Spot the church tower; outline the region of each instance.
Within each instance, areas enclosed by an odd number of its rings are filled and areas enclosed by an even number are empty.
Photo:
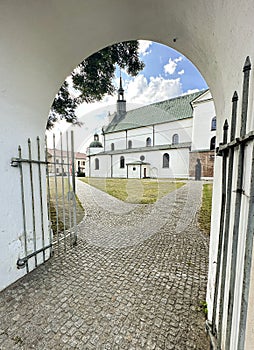
[[[120,86],[118,90],[117,110],[118,119],[119,118],[123,117],[126,113],[126,100],[124,98],[124,90],[122,86],[122,78],[120,75]]]

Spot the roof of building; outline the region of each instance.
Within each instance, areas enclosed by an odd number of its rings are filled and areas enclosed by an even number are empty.
[[[103,147],[101,142],[99,141],[92,141],[89,146],[91,148],[102,148]]]
[[[151,125],[179,120],[193,117],[193,110],[191,104],[192,101],[202,94],[208,90],[203,90],[201,91],[186,95],[183,95],[175,98],[138,108],[127,112],[124,117],[117,121],[117,116],[113,119],[109,125],[104,129],[104,133],[108,133],[130,129],[136,128],[138,127]]]
[[[66,158],[68,154],[67,151],[62,150],[58,149],[53,150],[55,149],[48,148],[47,150],[48,152],[48,156],[53,157],[55,152],[56,157],[60,157],[62,156]],[[85,160],[87,156],[85,153],[78,152],[74,152],[74,155],[75,159],[83,159]],[[69,158],[71,158],[71,153],[69,150]]]

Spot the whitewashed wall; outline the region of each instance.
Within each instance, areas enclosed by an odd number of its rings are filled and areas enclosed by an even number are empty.
[[[192,150],[210,150],[210,142],[212,137],[216,135],[216,131],[211,130],[212,118],[216,116],[216,114],[213,101],[208,99],[211,99],[212,97],[210,92],[207,92],[199,98],[192,104],[194,109],[193,114],[193,118],[192,141]]]
[[[19,237],[22,230],[22,221],[20,209],[20,189],[14,169],[10,168],[10,159],[16,152],[18,144],[24,145],[28,137],[34,139],[38,135],[43,137],[45,124],[49,109],[54,97],[65,78],[70,74],[74,67],[91,54],[112,43],[133,39],[145,39],[157,41],[170,46],[182,53],[194,63],[207,81],[215,102],[218,128],[222,127],[223,119],[231,115],[231,99],[234,90],[238,90],[241,101],[242,70],[244,61],[248,54],[254,62],[254,33],[253,20],[254,4],[252,0],[244,0],[240,3],[234,0],[194,1],[162,0],[116,1],[112,0],[98,1],[75,0],[75,6],[69,0],[42,1],[14,1],[2,0],[0,4],[0,45],[1,49],[0,62],[1,87],[0,92],[0,119],[1,123],[0,144],[4,152],[0,152],[1,175],[0,199],[1,222],[0,287],[2,289],[23,275],[23,271],[16,271],[15,264],[17,256],[22,253],[19,242]],[[215,268],[212,262],[216,257],[216,249],[218,238],[218,221],[220,209],[220,161],[216,161],[214,189],[214,200],[210,252],[209,289],[213,286]],[[247,336],[244,350],[253,348],[253,331],[254,313],[251,307],[248,314]],[[249,104],[250,123],[253,129],[253,110],[254,102],[252,89]],[[237,334],[232,334],[232,343],[237,344]],[[208,297],[208,310],[212,309],[212,299]],[[251,72],[251,82],[253,87],[253,71]],[[221,140],[219,131],[217,139]],[[253,288],[250,295],[253,297]]]
[[[172,144],[172,138],[174,134],[178,134],[179,136],[179,141],[180,143],[187,142],[191,142],[192,132],[192,118],[187,118],[189,119],[183,119],[179,121],[175,121],[168,123],[155,125],[155,144],[157,145]]]

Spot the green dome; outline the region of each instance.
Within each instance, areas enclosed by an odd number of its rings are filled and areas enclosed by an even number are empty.
[[[89,147],[92,148],[93,147],[102,148],[103,147],[101,143],[102,142],[96,141],[92,141]]]

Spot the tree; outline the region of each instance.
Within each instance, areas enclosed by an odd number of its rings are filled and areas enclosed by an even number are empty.
[[[101,100],[106,93],[111,95],[115,92],[115,88],[113,84],[113,80],[116,66],[117,65],[122,69],[126,69],[127,73],[132,76],[136,76],[144,67],[144,63],[140,59],[138,53],[139,44],[138,41],[130,41],[112,45],[103,49],[84,60],[80,64],[73,72],[71,76],[71,84],[77,93],[75,97],[70,92],[70,85],[66,80],[60,89],[52,105],[47,125],[48,130],[52,127],[57,119],[63,119],[73,124],[80,125],[75,114],[75,110],[79,104],[85,102],[89,103]]]

